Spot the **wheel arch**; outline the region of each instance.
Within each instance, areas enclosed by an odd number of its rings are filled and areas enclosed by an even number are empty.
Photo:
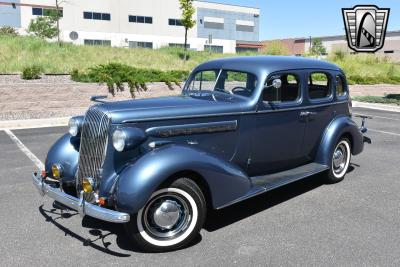
[[[208,207],[217,208],[226,204],[245,195],[251,189],[251,183],[249,177],[237,166],[214,155],[201,150],[195,147],[175,144],[171,144],[159,148],[145,154],[132,164],[124,168],[119,175],[113,195],[115,199],[116,209],[133,214],[143,207],[153,192],[160,187],[170,183],[181,175],[190,177],[202,190],[207,201]]]
[[[339,139],[345,136],[349,139],[352,151],[352,155],[356,155],[362,152],[364,143],[363,142],[363,135],[360,131],[357,125],[350,117],[345,116],[341,116],[335,118],[326,128],[322,138],[316,155],[315,162],[329,166],[330,164],[330,156],[333,151],[335,145]]]

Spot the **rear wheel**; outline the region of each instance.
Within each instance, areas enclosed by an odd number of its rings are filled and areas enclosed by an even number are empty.
[[[340,181],[343,180],[346,173],[350,164],[351,154],[351,147],[349,139],[348,139],[344,137],[339,140],[335,147],[331,156],[331,165],[330,169],[328,173],[328,181],[331,183],[335,183]]]
[[[202,192],[195,182],[186,178],[180,178],[167,187],[156,190],[152,195],[146,204],[136,215],[132,216],[130,222],[126,224],[127,232],[138,247],[145,251],[156,252],[161,252],[175,250],[183,247],[187,245],[197,236],[203,225],[206,214],[206,205],[204,196]]]

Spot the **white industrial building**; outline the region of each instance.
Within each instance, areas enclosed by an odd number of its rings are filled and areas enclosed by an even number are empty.
[[[60,21],[61,37],[63,41],[81,45],[108,45],[120,47],[143,47],[156,49],[165,46],[183,46],[184,40],[184,27],[180,25],[181,12],[178,0],[93,0],[89,1],[75,0],[59,1],[63,16]],[[188,43],[190,49],[201,51],[208,49],[220,52],[229,53],[246,50],[257,50],[262,46],[259,42],[259,16],[261,11],[257,8],[208,2],[204,1],[194,1],[196,26],[188,32]],[[11,26],[19,29],[22,33],[26,33],[30,21],[38,16],[46,15],[49,9],[56,10],[56,0],[2,0],[0,4],[0,26]]]

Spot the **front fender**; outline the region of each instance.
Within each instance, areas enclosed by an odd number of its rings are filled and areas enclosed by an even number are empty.
[[[71,136],[70,134],[66,134],[56,141],[50,149],[47,155],[45,163],[45,169],[47,174],[51,177],[51,168],[52,164],[57,163],[61,164],[63,168],[62,178],[64,182],[73,182],[77,169],[78,165],[79,151],[79,138]]]
[[[360,131],[358,125],[350,118],[346,116],[341,116],[335,118],[329,125],[325,131],[317,152],[315,162],[329,166],[330,166],[331,162],[331,154],[332,154],[336,144],[341,136],[345,135],[345,134],[351,137],[352,147],[352,154],[356,155],[362,152],[364,144],[363,139],[363,135]]]
[[[119,176],[114,194],[117,210],[133,214],[140,210],[148,200],[153,192],[167,179],[178,172],[185,171],[192,171],[197,173],[203,177],[209,188],[213,207],[219,207],[243,196],[250,190],[251,184],[247,175],[238,167],[213,155],[193,147],[174,144],[166,145],[147,153],[122,171]]]

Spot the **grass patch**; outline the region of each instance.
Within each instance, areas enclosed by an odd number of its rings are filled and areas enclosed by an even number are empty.
[[[386,104],[393,104],[400,105],[400,94],[387,94],[389,95],[381,96],[358,96],[352,97],[353,100],[361,102],[375,103]]]
[[[176,47],[166,47],[156,50],[140,48],[121,48],[101,46],[79,46],[65,43],[60,47],[55,43],[50,43],[34,37],[26,36],[20,36],[0,35],[0,73],[21,73],[26,66],[34,65],[40,67],[44,73],[54,74],[77,73],[88,73],[90,69],[96,66],[116,63],[140,69],[163,71],[189,71],[202,62],[218,58],[237,56],[239,54],[220,54],[207,51],[199,52],[189,51],[189,61],[182,60],[183,49]],[[326,60],[338,65],[345,71],[350,84],[375,84],[379,83],[400,84],[400,65],[389,61],[385,58],[379,58],[370,54],[349,55],[339,51],[335,51]],[[253,52],[242,53],[238,56],[246,55],[258,55],[269,54],[268,50],[259,53]]]

